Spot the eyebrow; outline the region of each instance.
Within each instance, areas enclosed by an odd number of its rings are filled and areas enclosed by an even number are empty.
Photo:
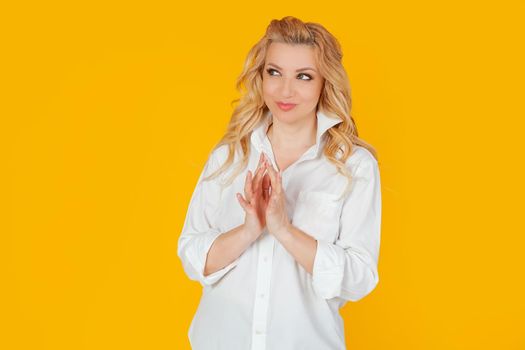
[[[317,72],[316,70],[310,67],[305,67],[303,68],[297,69],[296,72],[307,70],[311,70],[315,72]],[[282,69],[282,68],[277,65],[272,63],[268,63],[268,65],[274,66],[275,68],[283,70]]]

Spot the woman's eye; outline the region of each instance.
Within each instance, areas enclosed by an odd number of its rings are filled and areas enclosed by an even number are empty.
[[[303,76],[307,77],[307,79],[301,78],[299,79],[302,80],[307,81],[312,80],[312,77],[309,75],[304,73],[300,73],[298,76],[298,77]],[[272,76],[273,76],[272,72],[278,72],[274,69],[269,68],[269,69],[266,70],[269,75]]]
[[[310,75],[304,73],[300,73],[299,76],[304,76],[308,78],[309,79],[300,79],[303,80],[312,80],[311,76],[308,76]]]

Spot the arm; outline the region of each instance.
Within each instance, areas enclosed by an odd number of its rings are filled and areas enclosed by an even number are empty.
[[[283,246],[294,258],[308,273],[312,274],[313,272],[314,259],[317,251],[317,240],[311,236],[291,224],[286,229],[279,233],[276,233],[276,237]]]
[[[221,191],[217,178],[207,181],[202,180],[218,168],[212,152],[201,173],[189,204],[182,232],[178,241],[177,254],[181,261],[185,272],[191,280],[199,281],[203,285],[211,285],[215,283],[237,265],[241,253],[250,243],[240,226],[226,232],[220,232],[214,224],[217,212],[219,208]]]
[[[249,234],[245,229],[243,224],[221,235],[213,242],[211,247],[208,252],[204,270],[204,275],[205,277],[220,270],[234,261],[253,243],[256,238],[256,236]]]
[[[336,297],[355,302],[365,297],[375,288],[379,280],[377,268],[380,242],[381,218],[381,192],[379,168],[376,159],[371,157],[361,161],[356,170],[353,180],[354,186],[342,209],[339,238],[334,243],[319,241],[313,268],[312,283],[317,294],[326,299]]]
[[[358,301],[370,293],[375,287],[379,281],[377,268],[380,238],[381,212],[381,198],[379,168],[375,159],[365,159],[359,164],[353,177],[354,187],[343,205],[339,237],[334,243],[317,240],[292,225],[278,234],[278,238],[283,245],[291,254],[312,276],[313,288],[318,295],[326,299],[339,297],[345,300]]]

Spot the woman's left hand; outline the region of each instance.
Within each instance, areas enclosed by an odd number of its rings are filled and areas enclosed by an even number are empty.
[[[281,234],[288,230],[290,223],[287,213],[286,206],[286,199],[284,190],[282,186],[282,181],[281,174],[276,171],[270,161],[266,157],[267,167],[267,172],[263,179],[263,187],[265,195],[263,197],[266,203],[266,225],[269,233],[276,235]],[[268,196],[268,188],[271,188],[271,192]]]

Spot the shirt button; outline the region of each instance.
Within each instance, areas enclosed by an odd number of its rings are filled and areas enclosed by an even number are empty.
[[[264,333],[260,330],[256,330],[256,334],[259,335],[263,334]]]
[[[266,256],[264,256],[263,260],[265,261],[263,262],[267,262],[268,261],[268,257]]]
[[[265,294],[263,293],[262,292],[259,296],[260,298],[264,298]]]

